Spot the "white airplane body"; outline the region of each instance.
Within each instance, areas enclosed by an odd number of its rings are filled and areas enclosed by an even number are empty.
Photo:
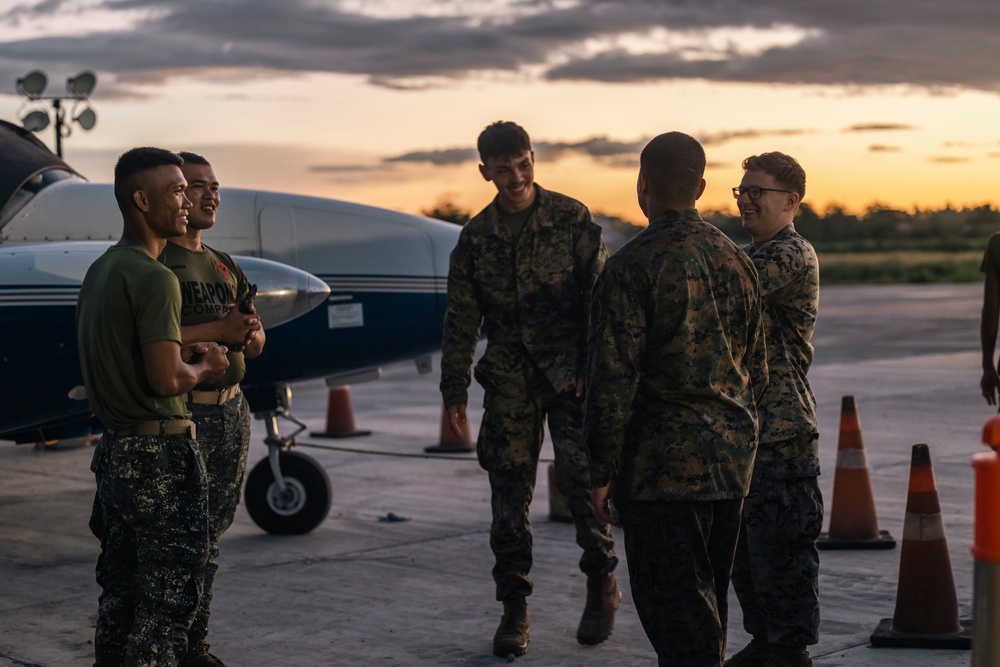
[[[268,337],[263,355],[251,361],[242,386],[255,414],[268,420],[269,475],[261,491],[268,500],[257,523],[270,532],[299,533],[313,529],[327,514],[330,491],[325,472],[303,455],[288,450],[295,438],[279,436],[276,417],[284,417],[302,425],[287,413],[287,383],[303,379],[349,377],[400,360],[423,359],[440,348],[449,256],[460,231],[457,225],[388,210],[330,199],[224,187],[216,225],[202,236],[206,244],[236,256],[250,280],[261,288],[258,304]],[[91,418],[73,389],[80,384],[74,316],[76,292],[88,264],[121,235],[121,219],[110,184],[93,184],[82,179],[24,130],[0,121],[0,371],[5,413],[0,416],[0,438],[28,442],[60,437],[87,424]],[[289,466],[300,474],[297,481],[281,470]],[[290,320],[277,326],[268,317]]]

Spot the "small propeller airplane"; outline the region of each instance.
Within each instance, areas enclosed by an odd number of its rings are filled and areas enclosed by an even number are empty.
[[[458,238],[459,226],[428,218],[338,200],[225,187],[217,223],[206,238],[210,245],[233,255],[257,289],[256,306],[269,338],[263,354],[251,362],[241,386],[256,417],[265,421],[269,454],[248,473],[245,497],[250,516],[265,532],[296,535],[311,531],[327,516],[332,498],[329,476],[316,460],[290,448],[305,425],[289,413],[292,382],[323,377],[331,387],[377,377],[380,365],[413,359],[421,372],[430,372],[430,354],[440,349],[449,255]],[[110,184],[90,184],[25,129],[0,120],[0,406],[0,439],[26,443],[87,436],[100,430],[86,400],[77,355],[75,313],[77,293],[89,264],[120,237],[121,219]],[[298,425],[291,436],[280,435],[279,417]]]

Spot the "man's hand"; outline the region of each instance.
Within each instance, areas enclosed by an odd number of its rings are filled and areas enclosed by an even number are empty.
[[[207,348],[203,356],[200,361],[205,365],[205,381],[210,382],[214,382],[222,378],[225,374],[229,366],[229,361],[227,356],[228,350],[226,346],[213,343],[201,343]]]
[[[1000,388],[1000,376],[995,368],[984,369],[980,384],[983,396],[989,405],[997,405],[997,395]]]
[[[451,431],[456,437],[465,438],[465,432],[467,425],[466,404],[456,404],[451,406],[447,410],[449,427]]]
[[[224,333],[219,342],[235,345],[249,345],[252,339],[261,328],[261,324],[254,308],[252,313],[247,314],[242,312],[230,302],[223,307],[227,310],[226,316],[221,321]]]
[[[593,508],[598,519],[615,527],[621,527],[621,522],[620,517],[617,512],[613,512],[609,502],[615,493],[615,482],[609,484],[591,489],[591,497]]]
[[[584,395],[585,381],[586,380],[582,377],[576,379],[576,383],[575,394],[576,398],[580,398]]]

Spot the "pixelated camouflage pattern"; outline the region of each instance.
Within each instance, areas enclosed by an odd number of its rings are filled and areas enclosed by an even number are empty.
[[[489,474],[491,486],[492,521],[490,543],[496,560],[493,572],[498,600],[531,595],[532,533],[529,518],[529,508],[537,475],[538,459],[543,440],[543,427],[547,420],[555,454],[555,477],[558,488],[565,495],[576,529],[576,541],[583,551],[579,564],[581,571],[589,575],[612,572],[617,564],[611,527],[596,519],[590,499],[587,463],[582,447],[582,401],[571,392],[556,393],[547,379],[529,360],[525,360],[519,378],[509,378],[486,391],[484,415],[478,438],[477,451],[480,464]]]
[[[101,552],[95,572],[101,589],[95,635],[95,664],[99,667],[155,667],[175,665],[187,650],[187,631],[195,615],[204,584],[205,566],[209,548],[209,524],[207,514],[207,475],[197,443],[186,436],[118,436],[106,431],[98,443],[91,466],[97,480],[97,499],[91,525],[101,533]]]
[[[817,481],[818,465],[809,461],[787,461],[783,462],[759,462],[755,465],[749,494],[744,502],[743,522],[732,575],[732,583],[743,612],[743,625],[747,632],[772,644],[794,647],[816,644],[818,640],[820,616],[818,576],[819,558],[815,544],[822,527],[824,511],[822,495]],[[799,435],[798,439],[816,439],[811,435]]]
[[[761,293],[769,372],[769,383],[758,405],[760,427],[758,460],[780,460],[788,456],[818,457],[818,452],[776,452],[767,443],[787,440],[793,435],[817,433],[816,401],[806,376],[813,358],[812,336],[817,317],[819,296],[819,266],[816,254],[810,243],[796,232],[793,225],[788,225],[760,247],[749,244],[741,246],[753,261],[758,271]]]
[[[659,667],[719,667],[726,650],[729,575],[739,528],[741,499],[704,502],[628,502],[623,507],[623,532],[633,601],[646,634],[657,654]]]
[[[250,441],[250,410],[242,391],[223,405],[188,404],[197,429],[198,442],[207,473],[208,496],[209,548],[203,591],[197,615],[188,634],[190,651],[195,654],[208,652],[207,634],[215,579],[218,568],[219,539],[232,523],[239,503]]]
[[[757,422],[755,403],[768,379],[757,272],[747,256],[717,229],[702,220],[696,210],[668,211],[650,222],[649,226],[609,259],[597,283],[592,307],[588,375],[586,442],[592,483],[599,486],[616,479],[618,499],[701,501],[742,498],[747,491],[756,448]]]
[[[607,255],[600,229],[585,206],[576,200],[544,189],[536,184],[537,195],[535,210],[516,239],[500,219],[501,213],[496,199],[466,224],[450,257],[447,312],[445,316],[440,385],[445,405],[466,404],[474,353],[482,329],[489,343],[475,370],[476,378],[486,388],[518,375],[522,357],[526,355],[540,368],[558,393],[574,390],[576,379],[583,376],[586,353],[586,332],[591,289]]]

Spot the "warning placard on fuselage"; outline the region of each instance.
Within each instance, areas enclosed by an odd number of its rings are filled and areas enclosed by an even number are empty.
[[[344,303],[342,304],[333,304],[328,306],[328,325],[330,329],[364,327],[363,303]]]

